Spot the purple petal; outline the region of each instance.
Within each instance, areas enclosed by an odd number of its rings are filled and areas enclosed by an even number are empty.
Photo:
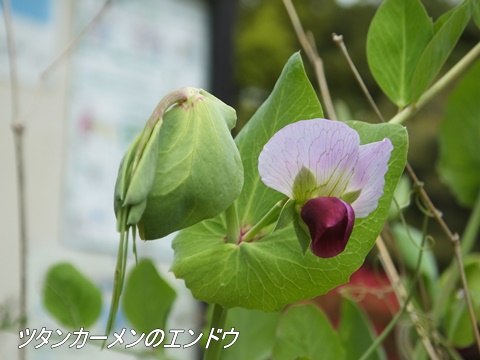
[[[309,229],[312,241],[310,246],[313,253],[318,256],[323,258],[327,258],[335,256],[343,252],[346,246],[353,229],[355,218],[355,213],[351,206],[347,203],[336,197],[317,197],[306,202],[301,211],[301,217]]]
[[[385,183],[385,175],[388,169],[388,163],[393,146],[390,139],[386,138],[381,141],[360,146],[358,162],[353,171],[353,176],[345,192],[355,191],[361,189],[360,196],[351,204],[357,218],[362,218],[368,216],[372,211],[376,209],[378,205],[378,201],[383,194],[383,190]]]
[[[308,169],[314,175],[317,187],[309,190],[316,190],[316,196],[341,196],[350,181],[352,174],[351,170],[357,161],[359,145],[359,137],[357,132],[341,122],[321,119],[299,121],[286,126],[276,133],[267,143],[260,154],[258,168],[262,181],[268,186],[292,198],[294,185],[296,177],[302,168]]]

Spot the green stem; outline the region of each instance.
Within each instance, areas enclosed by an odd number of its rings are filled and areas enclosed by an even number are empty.
[[[239,238],[240,234],[240,230],[235,201],[226,209],[225,213],[227,228],[227,243],[231,243],[234,244],[238,243]]]
[[[409,105],[392,118],[389,122],[392,123],[402,124],[404,122],[419,110],[454,80],[474,62],[480,54],[480,43],[479,43],[474,47],[458,62],[441,78],[424,93],[418,100],[416,104]]]
[[[404,314],[413,295],[415,286],[417,281],[418,281],[425,244],[426,238],[426,234],[424,233],[421,244],[413,279],[411,285],[411,287],[405,300],[400,310],[384,329],[381,333],[364,353],[360,359],[361,360],[365,360],[369,358],[372,354],[382,343],[392,330],[398,321]],[[426,223],[424,223],[424,228],[426,227]],[[411,241],[415,241],[412,238]]]
[[[228,310],[217,304],[214,304],[214,306],[211,323],[210,324],[210,329],[224,329],[226,319]],[[208,348],[205,351],[204,356],[204,360],[219,360],[222,348],[222,341],[211,341]]]
[[[276,203],[266,214],[265,214],[263,218],[248,231],[242,238],[242,242],[248,242],[252,241],[256,234],[262,230],[266,226],[270,224],[272,220],[276,218],[280,213],[288,198],[286,198]]]

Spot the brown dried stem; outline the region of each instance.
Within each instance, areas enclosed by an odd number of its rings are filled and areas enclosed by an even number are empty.
[[[324,102],[326,112],[328,118],[333,120],[337,118],[336,114],[330,94],[325,74],[322,60],[318,54],[312,33],[308,38],[302,26],[291,0],[283,0],[286,9],[301,45],[314,69],[319,86],[322,98]]]
[[[442,230],[449,240],[454,250],[455,257],[458,265],[463,289],[464,289],[470,320],[473,328],[477,346],[480,353],[480,335],[476,320],[464,269],[462,253],[458,234],[452,232],[444,220],[440,211],[436,208],[425,190],[420,180],[407,160],[406,169],[409,174],[420,197],[437,222],[440,226]],[[342,37],[334,34],[334,40],[346,56],[348,62],[363,92],[370,104],[374,104],[373,108],[382,122],[384,122],[384,118],[378,109],[356,68],[350,58]],[[437,89],[443,89],[449,83],[462,73],[463,67],[459,70],[456,66],[455,76],[451,75],[451,71],[446,74],[448,82],[442,77],[432,88]],[[472,51],[465,56],[469,58],[469,62],[461,60],[460,62],[466,66],[470,63],[472,56]],[[434,97],[429,95],[427,100],[430,100]],[[441,88],[436,84],[442,83]],[[410,113],[410,116],[414,113]],[[475,49],[479,46],[477,45]]]

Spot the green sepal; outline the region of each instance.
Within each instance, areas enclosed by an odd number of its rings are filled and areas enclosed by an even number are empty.
[[[307,251],[311,242],[311,239],[305,224],[304,223],[300,218],[296,218],[294,221],[294,227],[296,236],[301,249],[304,256]]]
[[[361,193],[361,190],[355,190],[357,191],[353,191],[343,194],[340,198],[340,199],[350,204],[351,204],[356,200],[357,200]]]
[[[155,175],[155,168],[157,163],[160,131],[162,124],[162,120],[160,119],[155,126],[139,161],[138,166],[134,169],[123,204],[124,206],[129,205],[134,205],[139,204],[145,201],[153,186]]]
[[[286,227],[291,224],[298,215],[296,211],[296,204],[295,200],[291,199],[289,199],[284,205],[279,216],[276,224],[273,231],[277,231],[282,229]]]
[[[129,206],[127,221],[126,225],[129,226],[138,224],[146,208],[147,203],[146,199],[141,202],[134,205]]]
[[[311,170],[303,166],[295,177],[293,187],[293,198],[297,200],[299,203],[303,203],[310,199],[314,197],[315,190],[317,189],[317,182],[316,177]]]

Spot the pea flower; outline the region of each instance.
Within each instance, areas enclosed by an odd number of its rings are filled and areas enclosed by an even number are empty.
[[[265,145],[259,157],[258,167],[261,178],[265,185],[282,193],[295,201],[301,218],[300,222],[306,233],[309,232],[311,240],[310,245],[311,251],[316,255],[323,258],[333,257],[344,251],[353,229],[355,218],[364,218],[377,208],[379,200],[383,193],[388,163],[393,146],[388,138],[373,143],[361,145],[358,133],[343,122],[321,119],[299,121],[286,126],[276,133]]]

